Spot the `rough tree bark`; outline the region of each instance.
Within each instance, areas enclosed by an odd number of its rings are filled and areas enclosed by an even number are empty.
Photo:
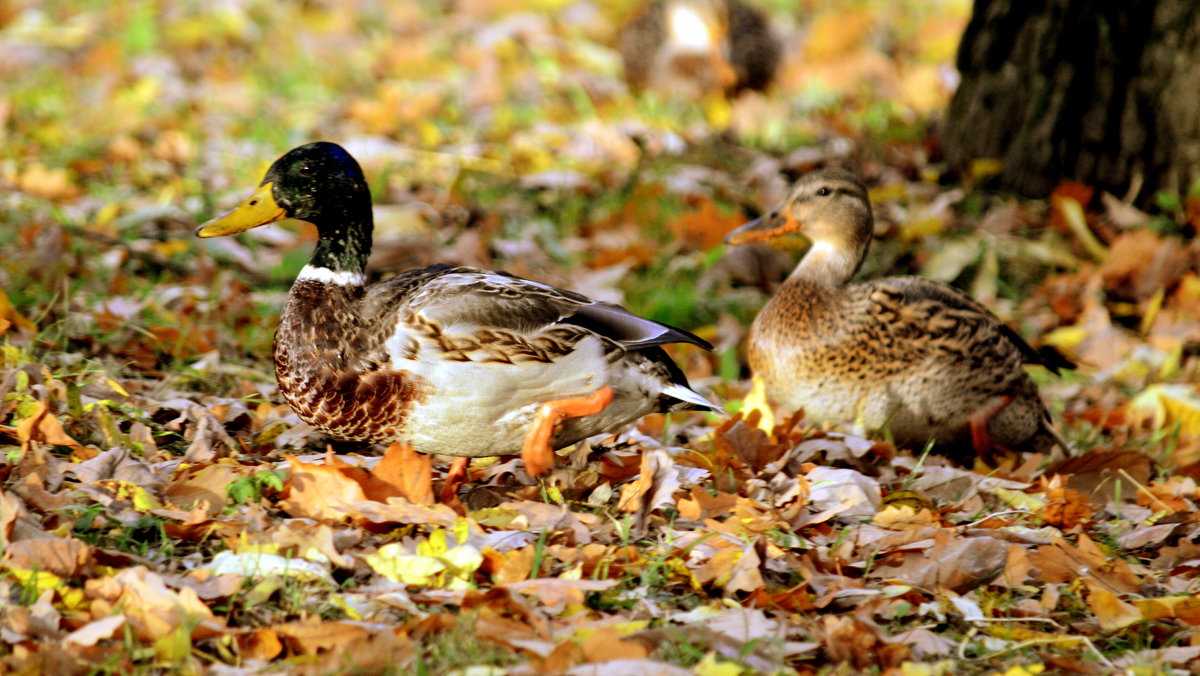
[[[1063,179],[1077,180],[1144,203],[1161,189],[1183,194],[1200,176],[1200,3],[1195,0],[975,0],[974,12],[958,50],[958,66],[963,78],[950,106],[942,145],[949,163],[959,167],[976,158],[996,158],[1003,162],[1002,182],[1015,190],[1032,197],[1044,197]]]

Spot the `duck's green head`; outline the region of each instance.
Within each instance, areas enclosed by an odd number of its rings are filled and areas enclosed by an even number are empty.
[[[312,264],[333,269],[361,269],[370,250],[372,225],[370,192],[359,164],[345,149],[334,143],[316,142],[294,148],[274,162],[253,194],[235,209],[200,226],[196,234],[201,237],[213,237],[233,234],[290,217],[312,223],[318,228],[319,240]]]

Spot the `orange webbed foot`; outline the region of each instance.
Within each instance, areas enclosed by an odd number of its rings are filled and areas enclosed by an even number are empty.
[[[585,397],[555,400],[543,403],[540,407],[526,435],[521,452],[526,472],[531,476],[538,476],[550,470],[555,464],[554,450],[551,443],[555,427],[565,419],[590,415],[600,412],[612,401],[614,394],[612,388],[606,385]]]
[[[455,458],[448,470],[439,495],[439,501],[442,503],[451,503],[457,496],[458,488],[465,483],[468,477],[468,469],[470,458],[465,456]]]
[[[973,447],[979,457],[987,458],[991,456],[994,447],[988,427],[991,420],[1013,402],[1014,398],[1010,395],[1003,395],[994,403],[978,411],[970,420],[970,429]]]

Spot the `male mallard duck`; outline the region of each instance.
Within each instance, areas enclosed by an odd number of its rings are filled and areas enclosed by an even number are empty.
[[[504,273],[442,264],[414,270],[368,286],[364,269],[372,244],[373,218],[369,191],[359,164],[338,144],[319,142],[294,148],[275,162],[250,198],[232,211],[199,227],[199,237],[227,235],[290,217],[315,224],[319,236],[312,258],[299,274],[286,301],[274,341],[274,361],[281,394],[301,419],[336,438],[379,443],[403,441],[419,452],[460,456],[454,468],[461,473],[468,457],[521,453],[530,476],[544,473],[554,465],[554,450],[628,423],[650,412],[717,408],[690,388],[684,375],[659,346],[683,341],[711,350],[710,344],[688,332],[633,315],[620,306],[593,301],[582,295]]]
[[[727,235],[726,242],[734,244],[769,240],[801,233],[812,243],[798,265],[754,321],[748,338],[748,361],[772,400],[790,410],[802,409],[812,418],[859,422],[871,429],[889,428],[898,444],[922,446],[931,438],[941,445],[970,440],[977,452],[986,456],[994,446],[1048,450],[1055,444],[1065,445],[1052,427],[1049,414],[1023,364],[1041,364],[1056,372],[1069,361],[1044,357],[982,305],[951,286],[925,279],[906,276],[849,284],[866,257],[873,232],[873,216],[866,189],[851,172],[828,168],[803,175],[782,205]]]
[[[622,30],[618,40],[625,67],[626,79],[635,90],[652,89],[664,94],[696,99],[715,93],[736,94],[744,89],[764,90],[774,77],[781,55],[780,42],[771,29],[769,16],[765,12],[739,0],[659,0],[650,3]]]

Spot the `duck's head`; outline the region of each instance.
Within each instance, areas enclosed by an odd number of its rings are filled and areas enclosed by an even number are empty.
[[[314,223],[323,237],[327,229],[337,230],[351,221],[360,220],[365,216],[369,219],[371,206],[369,190],[360,166],[354,158],[339,145],[327,142],[316,142],[294,148],[275,161],[268,170],[259,186],[247,200],[231,211],[200,226],[196,234],[201,237],[213,237],[233,234],[283,219],[292,218]]]
[[[767,242],[778,245],[800,236],[811,244],[805,257],[810,267],[820,263],[828,267],[835,265],[829,272],[847,279],[855,273],[866,254],[874,229],[872,212],[866,188],[853,173],[842,169],[828,168],[807,173],[799,179],[784,202],[761,217],[736,229],[724,238],[727,244],[742,244],[754,242]]]

